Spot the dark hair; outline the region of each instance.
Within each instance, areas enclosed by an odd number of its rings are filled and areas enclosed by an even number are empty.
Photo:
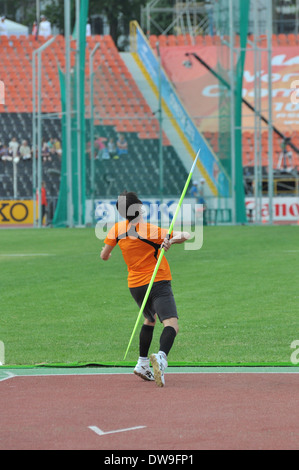
[[[130,222],[141,215],[141,211],[142,201],[140,200],[135,192],[131,192],[123,191],[119,196],[116,205],[116,207],[121,216],[126,219]]]

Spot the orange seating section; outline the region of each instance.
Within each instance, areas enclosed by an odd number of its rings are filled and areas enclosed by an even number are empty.
[[[255,145],[253,132],[247,131],[242,133],[242,143],[243,165],[244,167],[249,166],[254,166]],[[282,139],[275,133],[273,133],[273,165],[276,169],[282,150]],[[268,165],[268,131],[262,131],[261,148],[262,166],[267,167]],[[204,136],[216,153],[219,149],[219,135],[215,132],[205,132]],[[287,133],[286,137],[290,137],[293,144],[299,149],[299,133],[297,132]],[[293,165],[299,167],[299,155],[289,147],[286,148],[292,152],[293,161]]]
[[[156,49],[157,42],[159,42],[160,47],[201,45],[205,46],[218,45],[220,44],[220,37],[216,35],[214,36],[204,35],[197,35],[193,37],[189,34],[184,35],[176,35],[178,36],[170,35],[150,35],[148,39],[152,48]],[[279,35],[272,34],[272,46],[299,46],[299,34],[277,34]],[[267,43],[267,39],[264,35],[259,38],[258,45],[260,47],[266,47]],[[240,37],[236,36],[235,41],[235,46],[239,45],[239,38]],[[249,35],[248,40],[253,42],[253,35]]]
[[[96,124],[111,125],[115,126],[118,132],[138,132],[140,138],[158,138],[159,132],[158,120],[153,114],[122,59],[113,41],[111,36],[94,36],[87,38],[86,59],[86,114],[90,114],[89,83],[89,55],[96,44],[101,44],[94,57],[94,96]],[[41,37],[37,40],[33,37],[12,37],[0,37],[1,58],[0,67],[0,79],[5,83],[5,105],[0,105],[0,112],[18,113],[32,113],[33,109],[32,100],[32,53],[46,41]],[[51,46],[42,53],[42,113],[57,113],[61,112],[60,89],[58,67],[63,71],[65,67],[65,44],[63,36],[57,36]],[[178,35],[158,36],[150,35],[149,40],[151,45],[154,49],[158,39],[161,46],[184,45],[192,44],[192,39],[190,35]],[[253,134],[249,132],[243,132],[243,165],[252,166],[254,162],[254,149]],[[299,45],[299,35],[290,34],[284,35],[273,35],[273,44],[280,45]],[[219,36],[195,36],[195,44],[212,45],[219,43]],[[274,165],[276,165],[281,151],[281,140],[274,133]],[[263,165],[267,166],[268,156],[267,137],[264,132],[262,142],[262,153]],[[218,135],[206,133],[206,137],[216,152],[218,149]],[[293,135],[293,142],[299,147],[298,135]],[[72,51],[71,66],[75,66],[75,53]],[[164,133],[163,140],[164,145],[171,145]],[[298,166],[298,155],[294,153],[294,157]],[[70,46],[75,50],[75,42]]]
[[[142,138],[158,138],[159,128],[157,119],[153,114],[122,59],[113,41],[111,36],[93,36],[87,38],[86,61],[86,111],[88,118],[90,111],[89,86],[89,55],[96,44],[101,44],[94,57],[94,103],[95,115],[103,125],[115,125],[117,131],[138,132],[142,134]],[[33,112],[32,93],[32,53],[46,41],[41,37],[37,40],[33,37],[18,37],[0,37],[1,58],[0,69],[0,78],[4,76],[5,90],[5,105],[0,105],[0,112]],[[58,67],[63,71],[65,67],[65,44],[63,36],[56,36],[55,41],[42,52],[42,113],[61,113],[61,100]],[[75,53],[71,52],[71,67],[75,66]],[[166,136],[163,132],[163,145],[171,145]],[[75,49],[75,41],[71,45],[71,49]]]

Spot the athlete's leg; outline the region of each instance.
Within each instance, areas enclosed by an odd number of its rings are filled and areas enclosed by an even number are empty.
[[[152,372],[150,368],[150,362],[148,356],[149,349],[152,341],[153,333],[156,321],[156,318],[154,317],[154,321],[150,321],[150,320],[146,318],[140,332],[139,341],[139,351],[140,355],[136,366],[133,372],[144,380],[153,381],[154,377]]]
[[[148,356],[149,349],[152,341],[154,328],[156,323],[156,315],[155,318],[154,322],[150,321],[149,319],[145,318],[144,323],[141,329],[139,337],[139,349],[140,357],[147,358]]]
[[[163,321],[164,328],[161,335],[160,340],[160,349],[159,353],[162,353],[166,359],[172,347],[177,334],[179,329],[178,324],[178,319],[175,317],[171,318],[170,318]]]
[[[164,372],[168,364],[167,357],[173,345],[174,341],[179,329],[177,309],[170,282],[163,282],[158,284],[156,289],[155,306],[158,316],[164,327],[160,339],[160,349],[158,354],[153,354],[150,356],[150,360],[153,367],[155,380],[158,386],[163,387],[165,384]]]

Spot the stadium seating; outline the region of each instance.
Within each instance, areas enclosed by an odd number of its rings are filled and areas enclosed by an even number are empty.
[[[111,136],[116,139],[117,133],[124,133],[129,145],[129,158],[116,160],[104,160],[100,159],[96,161],[96,195],[105,196],[117,194],[120,188],[131,188],[146,196],[159,193],[158,157],[159,153],[158,144],[159,124],[134,81],[110,36],[93,36],[87,38],[86,59],[86,112],[88,121],[90,110],[89,83],[89,54],[96,44],[100,46],[94,58],[94,84],[95,122],[107,138]],[[0,76],[5,77],[5,105],[0,105],[0,141],[7,143],[13,135],[17,136],[19,141],[25,139],[31,142],[32,124],[32,52],[43,44],[45,40],[22,36],[18,37],[0,37],[1,52]],[[51,47],[43,51],[42,84],[42,113],[57,113],[61,112],[60,89],[58,67],[63,71],[65,66],[64,36],[57,36]],[[186,178],[186,172],[179,158],[165,135],[163,134],[163,152],[167,175],[164,184],[165,194],[170,195],[178,194]],[[158,39],[162,47],[180,46],[196,44],[207,46],[219,44],[219,37],[206,36],[174,35],[152,35],[148,38],[154,50]],[[60,161],[58,157],[44,163],[44,176],[51,196],[57,197],[59,189],[60,169]],[[32,170],[29,162],[19,162],[18,167],[18,189],[20,197],[32,197]],[[7,162],[0,162],[1,197],[13,197],[12,176],[12,165]],[[252,132],[243,134],[243,165],[246,167],[254,165],[254,144]],[[43,138],[48,139],[54,136],[61,140],[61,125],[59,119],[43,119]],[[273,35],[273,44],[294,46],[299,44],[299,34],[280,35]],[[274,166],[276,166],[281,152],[281,140],[274,133]],[[206,132],[205,137],[217,153],[219,144],[217,133]],[[267,167],[268,155],[267,137],[262,142],[262,164]],[[295,134],[291,136],[294,143],[299,146],[298,138]],[[294,164],[299,165],[298,155],[294,153]],[[87,181],[90,177],[90,166],[87,161]],[[71,65],[75,65],[75,56],[72,52]]]
[[[101,45],[94,58],[94,71],[95,75],[94,86],[94,102],[96,113],[105,122],[104,116],[115,125],[119,124],[121,119],[128,119],[136,117],[140,124],[139,128],[145,137],[152,138],[153,132],[157,138],[157,126],[148,129],[148,117],[153,115],[136,85],[131,75],[120,56],[115,45],[110,36],[93,36],[87,38],[86,61],[86,76],[89,77],[89,54],[96,44]],[[20,38],[13,37],[0,39],[1,49],[3,53],[3,60],[1,60],[0,69],[1,76],[5,76],[6,96],[5,105],[0,107],[0,112],[15,113],[29,113],[33,112],[32,103],[32,52],[43,44],[45,39],[39,38],[37,42],[33,37],[26,38],[21,36]],[[63,36],[57,36],[51,46],[43,52],[42,69],[42,112],[49,113],[61,112],[60,87],[58,73],[58,66],[63,71],[65,66],[64,47],[64,40]],[[86,109],[89,110],[89,96],[87,91],[86,96]],[[71,66],[75,65],[75,56],[72,52],[71,59]],[[88,90],[89,81],[87,77],[86,89]],[[151,119],[153,124],[155,119]]]
[[[124,133],[129,145],[129,154],[127,160],[96,160],[96,194],[102,196],[115,194],[125,186],[138,191],[146,197],[154,193],[159,194],[159,179],[157,175],[158,142],[159,126],[157,121],[120,56],[115,45],[110,36],[93,36],[87,39],[86,69],[87,83],[86,105],[87,121],[89,116],[89,54],[96,44],[100,46],[94,58],[94,82],[95,122],[100,125],[101,131],[106,137],[113,136],[116,141],[117,133]],[[0,68],[1,75],[6,77],[6,96],[5,105],[0,105],[0,140],[7,144],[12,136],[16,136],[19,141],[25,139],[31,142],[32,126],[32,52],[45,41],[41,37],[37,41],[31,37],[0,38],[1,47],[4,53]],[[57,66],[64,70],[65,63],[64,50],[64,37],[57,36],[53,44],[43,52],[42,71],[42,113],[59,113],[61,109],[59,80]],[[167,163],[168,173],[176,166],[180,169],[178,177],[170,176],[165,183],[165,194],[176,194],[185,181],[186,173],[176,153],[163,133],[164,159]],[[59,188],[60,159],[52,159],[43,163],[43,176],[49,189],[49,196],[57,197]],[[20,197],[32,197],[32,169],[29,162],[19,162],[18,167],[18,193]],[[1,197],[13,197],[12,176],[12,165],[8,162],[0,162]],[[61,141],[61,130],[60,119],[43,119],[43,138],[57,137]],[[70,64],[74,65],[74,55],[72,55]],[[89,177],[89,166],[87,162],[87,180]],[[114,188],[111,184],[112,173],[114,180]],[[150,168],[150,173],[146,175],[146,168]]]
[[[156,47],[156,43],[159,41],[160,47],[183,46],[190,46],[194,44],[199,45],[203,45],[207,46],[220,44],[220,37],[216,35],[212,36],[206,35],[197,35],[193,37],[189,34],[184,35],[179,35],[175,36],[171,35],[149,35],[149,41],[151,46],[155,51]],[[299,44],[299,35],[293,34],[272,34],[272,46],[295,46]],[[260,45],[265,45],[266,37],[262,36]],[[249,34],[248,39],[253,41],[253,36]],[[236,40],[236,46],[239,42],[239,38],[237,35]]]
[[[128,155],[123,156],[116,160],[112,159],[106,160],[100,156],[95,160],[96,182],[95,193],[97,197],[114,196],[121,190],[125,189],[137,191],[143,196],[150,196],[154,194],[159,195],[159,176],[158,172],[159,164],[159,142],[155,135],[151,140],[145,132],[145,139],[141,139],[139,134],[130,127],[126,128],[123,122],[118,126],[110,125],[99,125],[95,130],[97,135],[99,134],[107,139],[111,137],[116,141],[118,132],[123,132],[128,143]],[[183,188],[187,175],[186,171],[172,146],[166,140],[163,149],[164,164],[167,169],[167,176],[164,180],[164,186],[165,194],[169,196],[178,194]],[[1,140],[7,143],[12,136],[17,136],[19,141],[27,140],[32,131],[32,113],[0,113],[0,130]],[[43,176],[50,197],[57,198],[59,190],[60,176],[60,158],[56,155],[43,162]],[[22,198],[30,198],[32,194],[32,166],[31,161],[20,161],[17,166],[18,174],[18,196]],[[0,161],[0,197],[8,198],[13,197],[13,170],[11,162]],[[53,137],[58,137],[61,141],[61,123],[59,118],[48,118],[43,120],[43,137],[46,142]],[[86,180],[87,196],[90,186],[90,162],[88,154],[86,160]],[[87,142],[89,138],[88,130],[90,121],[86,120]]]
[[[243,132],[242,137],[243,165],[244,167],[253,166],[254,164],[254,157],[255,149],[254,136],[253,132],[247,132]],[[273,162],[274,168],[277,168],[278,163],[282,150],[282,139],[275,133],[273,133]],[[262,147],[261,151],[262,157],[262,166],[267,168],[268,164],[268,132],[263,130],[262,137]],[[218,149],[218,133],[205,132],[204,135],[205,137],[216,152]],[[288,136],[292,138],[291,139],[293,144],[299,148],[299,136],[298,132],[293,132]],[[299,169],[299,155],[291,150],[293,154],[293,166],[297,166]]]
[[[95,164],[96,184],[95,193],[99,195],[117,195],[120,189],[135,190],[138,194],[149,197],[153,195],[159,195],[159,143],[158,139],[140,139],[138,133],[129,131],[123,133],[128,143],[128,154],[120,156],[118,159],[96,159]],[[169,196],[174,196],[182,191],[187,175],[186,171],[172,146],[163,146],[163,160],[167,173],[164,179],[164,193]],[[113,138],[116,142],[118,130],[113,126],[100,126],[101,135],[108,139]],[[90,165],[87,164],[87,182],[90,177]]]

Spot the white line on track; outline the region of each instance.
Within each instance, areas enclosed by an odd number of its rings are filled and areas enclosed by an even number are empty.
[[[133,367],[114,369],[116,368],[101,368],[97,371],[81,368],[79,370],[73,369],[66,371],[66,369],[48,369],[35,369],[23,371],[21,369],[9,370],[9,367],[5,368],[0,367],[0,381],[16,377],[54,377],[65,376],[98,376],[103,375],[107,376],[124,375],[133,375]],[[243,366],[235,367],[215,367],[195,367],[191,368],[179,367],[171,367],[171,365],[167,371],[167,375],[186,374],[258,374],[299,374],[299,366],[277,367],[241,367]],[[4,378],[1,377],[5,374]]]
[[[2,372],[7,375],[5,377],[1,377],[1,374],[0,377],[0,382],[3,381],[10,379],[16,376],[12,373],[7,371],[1,371],[0,369],[0,375]]]
[[[104,435],[113,434],[117,433],[130,431],[140,429],[146,428],[146,426],[139,426],[128,428],[120,429],[112,431],[105,432],[100,429],[96,426],[88,426],[89,430],[90,429],[98,435],[100,436]]]

